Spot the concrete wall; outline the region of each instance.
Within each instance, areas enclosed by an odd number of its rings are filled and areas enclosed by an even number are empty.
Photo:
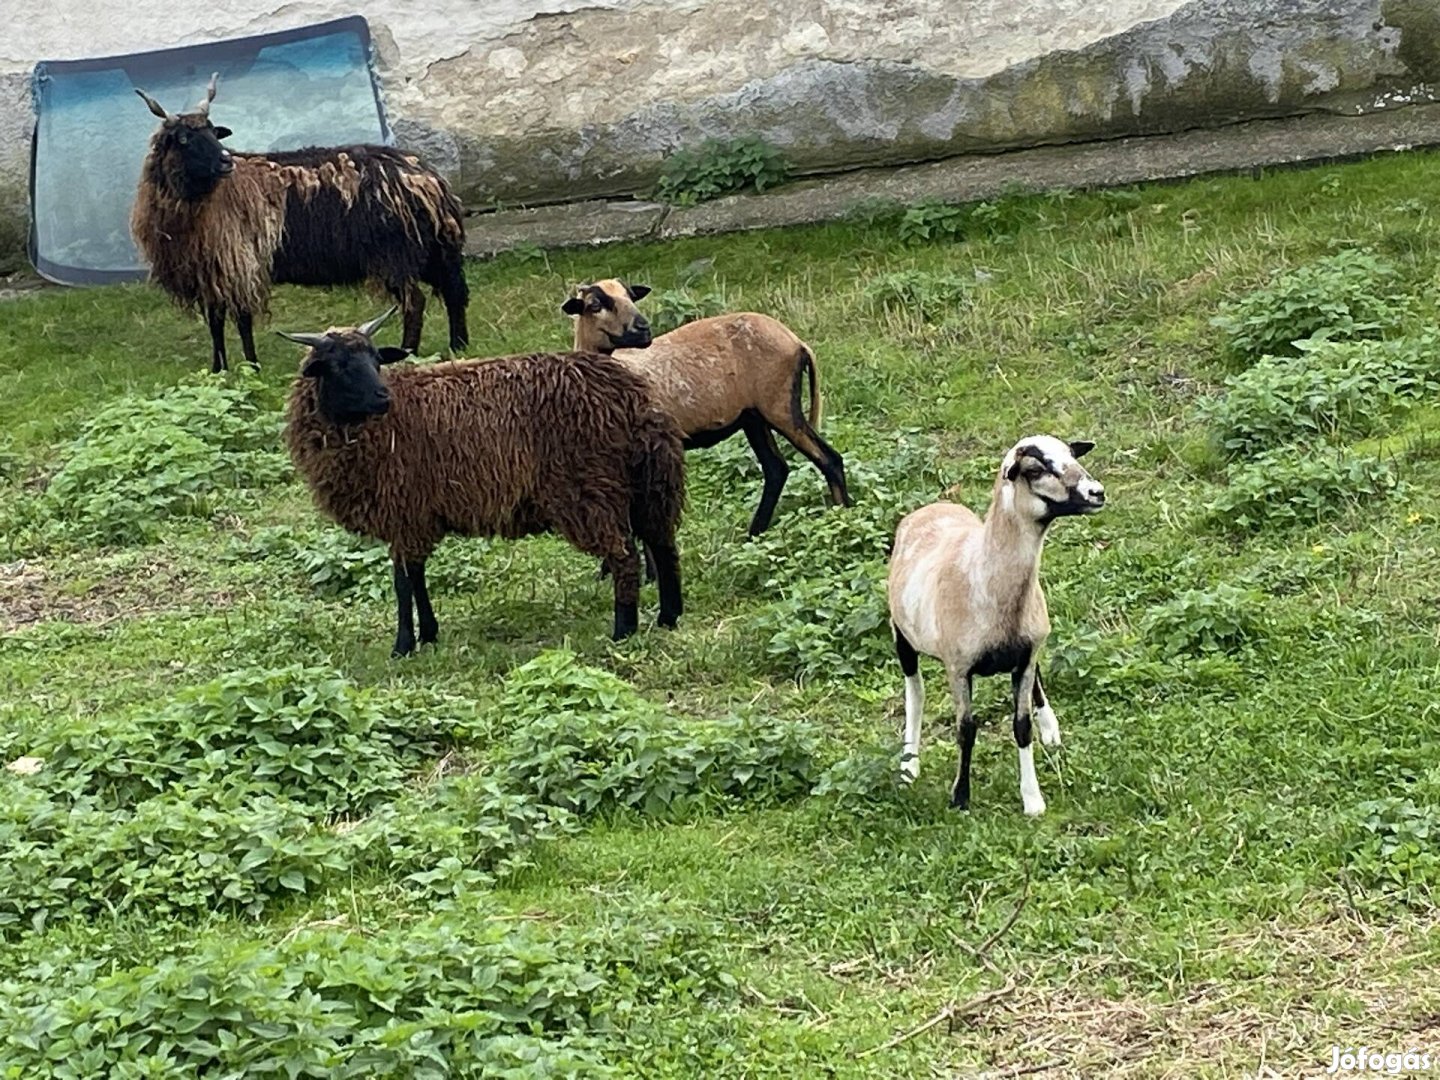
[[[667,153],[708,136],[758,134],[778,145],[801,172],[923,160],[959,153],[1167,131],[1316,109],[1358,112],[1381,104],[1433,99],[1425,80],[1440,82],[1440,0],[485,0],[378,1],[358,10],[370,21],[388,108],[399,139],[425,151],[455,179],[470,206],[628,194],[650,185]],[[22,203],[29,143],[28,72],[36,61],[137,51],[279,29],[356,12],[349,0],[218,0],[178,8],[164,0],[108,0],[108,15],[83,0],[9,0],[0,48],[0,220]]]

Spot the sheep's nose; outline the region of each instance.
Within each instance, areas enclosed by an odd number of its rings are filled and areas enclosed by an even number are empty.
[[[1104,505],[1106,498],[1105,490],[1102,484],[1094,483],[1091,487],[1089,493],[1089,497],[1096,503],[1100,505]]]

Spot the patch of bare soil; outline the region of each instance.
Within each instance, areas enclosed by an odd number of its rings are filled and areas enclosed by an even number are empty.
[[[200,589],[189,572],[168,567],[161,561],[150,562],[80,587],[51,577],[43,563],[35,560],[22,560],[0,566],[0,632],[7,633],[42,622],[60,622],[78,625],[97,626],[202,602],[217,608],[228,606],[234,599],[228,592]]]
[[[37,294],[41,290],[48,288],[59,288],[30,272],[20,272],[9,275],[0,275],[0,302]]]
[[[1427,1052],[1440,1061],[1440,913],[1394,925],[1371,924],[1346,912],[1308,926],[1275,925],[1225,941],[1216,951],[1237,967],[1234,981],[1177,982],[1173,995],[1110,993],[1103,986],[1124,985],[1122,956],[1077,967],[1069,978],[1028,979],[982,957],[995,987],[950,1004],[891,1043],[948,1035],[971,1049],[964,1056],[941,1050],[931,1071],[935,1077],[1000,1078],[1022,1076],[1051,1078],[1114,1077],[1323,1077],[1333,1060],[1332,1047],[1369,1049],[1381,1053]],[[978,1055],[989,1064],[978,1069],[971,1063]]]

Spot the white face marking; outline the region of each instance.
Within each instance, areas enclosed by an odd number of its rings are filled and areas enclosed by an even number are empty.
[[[922,679],[918,672],[905,678],[905,726],[902,762],[902,778],[907,783],[911,782],[918,776],[921,729],[924,705],[924,687]]]
[[[1033,743],[1019,750],[1020,786],[1024,813],[1029,816],[1037,816],[1043,814],[1047,806],[1040,791],[1033,761]]]
[[[1059,467],[1063,468],[1066,463],[1074,460],[1068,444],[1057,438],[1049,435],[1034,435],[1021,440],[1020,445],[1031,445],[1040,450]]]
[[[1055,747],[1061,745],[1061,735],[1057,717],[1052,707],[1048,703],[1034,711],[1033,717],[1042,745],[1049,747]]]
[[[1047,460],[1051,462],[1058,470],[1063,471],[1066,465],[1074,460],[1068,445],[1057,438],[1046,435],[1036,435],[1023,438],[1005,455],[1001,469],[1002,475],[1006,475],[1024,448],[1033,447],[1042,452]]]

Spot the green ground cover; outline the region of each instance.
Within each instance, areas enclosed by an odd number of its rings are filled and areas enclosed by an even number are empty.
[[[0,1076],[907,1076],[1294,1073],[1328,1066],[1331,1044],[1440,1049],[1437,687],[1440,683],[1440,459],[1436,157],[1413,153],[1345,166],[949,208],[863,208],[846,224],[504,259],[470,267],[474,355],[561,348],[570,330],[557,308],[572,283],[611,275],[650,284],[673,319],[735,308],[774,313],[815,347],[826,393],[826,437],[846,456],[856,507],[829,509],[820,477],[798,457],[771,532],[743,542],[761,479],[742,438],[692,456],[682,551],[687,611],[676,633],[653,630],[654,589],[644,593],[641,635],[610,644],[610,588],[587,559],[556,540],[448,541],[430,565],[442,642],[403,662],[388,659],[393,617],[385,553],[318,520],[279,443],[280,411],[299,350],[267,334],[260,375],[208,376],[208,334],[148,287],[42,291],[0,303],[0,760],[0,976]],[[982,509],[1001,455],[1019,436],[1044,431],[1098,443],[1085,463],[1110,493],[1104,514],[1055,527],[1043,569],[1055,629],[1044,665],[1066,746],[1038,754],[1047,815],[1022,816],[1002,679],[981,684],[972,812],[949,811],[953,722],[939,665],[924,664],[931,706],[919,782],[897,788],[901,687],[883,616],[884,551],[900,514],[946,492]],[[378,302],[357,290],[279,290],[272,326],[305,331],[370,318]],[[425,343],[439,348],[444,319],[432,302]]]

